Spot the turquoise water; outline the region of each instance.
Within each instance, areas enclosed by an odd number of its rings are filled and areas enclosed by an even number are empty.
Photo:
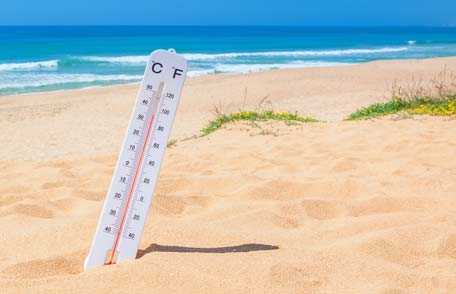
[[[456,55],[456,28],[358,28],[254,27],[145,27],[137,26],[119,27],[115,26],[99,27],[82,26],[78,27],[64,26],[66,27],[0,27],[0,95],[38,91],[44,91],[124,83],[139,81],[144,70],[147,54],[158,48],[173,48],[186,56],[190,63],[189,75],[196,75],[226,73],[241,73],[279,68],[290,68],[343,65],[377,60],[439,57]]]

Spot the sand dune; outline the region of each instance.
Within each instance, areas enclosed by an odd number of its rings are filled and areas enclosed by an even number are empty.
[[[456,136],[454,119],[419,117],[400,120],[386,119],[358,122],[337,121],[350,111],[369,103],[386,90],[375,77],[383,72],[385,80],[406,76],[412,69],[429,75],[444,64],[455,65],[455,58],[422,61],[382,62],[350,67],[277,71],[240,76],[207,77],[190,80],[177,122],[174,137],[178,139],[196,134],[209,114],[217,93],[229,92],[226,96],[238,97],[246,84],[258,98],[270,91],[272,101],[283,101],[286,109],[312,114],[320,118],[332,117],[334,122],[290,126],[280,123],[264,123],[254,126],[244,123],[233,124],[206,137],[181,140],[168,149],[149,221],[146,227],[137,260],[83,272],[83,261],[88,250],[128,118],[135,86],[123,86],[53,93],[4,97],[0,98],[0,120],[3,129],[0,168],[0,292],[60,293],[64,292],[139,293],[400,293],[427,293],[452,292],[456,287]],[[242,106],[243,98],[231,102],[231,109]],[[285,82],[298,80],[297,86],[285,87]],[[309,99],[316,90],[321,99]],[[326,88],[319,87],[331,74]],[[261,90],[262,84],[273,90]],[[302,97],[293,96],[302,89]],[[228,86],[242,82],[238,88]],[[335,85],[337,74],[342,79]]]

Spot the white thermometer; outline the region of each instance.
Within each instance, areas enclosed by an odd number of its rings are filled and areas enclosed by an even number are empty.
[[[187,61],[172,50],[156,50],[150,56],[137,97],[135,107],[127,131],[100,217],[90,250],[84,264],[85,269],[107,264],[119,263],[125,260],[135,259],[140,241],[151,203],[159,172],[178,105],[187,70]]]

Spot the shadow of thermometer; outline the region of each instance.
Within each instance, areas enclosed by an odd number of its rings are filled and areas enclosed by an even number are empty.
[[[157,50],[150,55],[137,97],[136,102],[106,197],[89,253],[84,264],[85,269],[107,264],[112,264],[131,259],[135,259],[141,237],[150,207],[153,195],[167,143],[176,113],[187,71],[187,61],[172,50]]]

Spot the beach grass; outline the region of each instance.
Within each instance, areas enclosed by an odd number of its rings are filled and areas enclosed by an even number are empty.
[[[360,109],[350,115],[346,120],[356,120],[369,119],[399,113],[404,112],[410,115],[454,116],[456,116],[456,72],[451,71],[444,67],[443,70],[436,74],[433,78],[426,80],[412,78],[408,84],[402,85],[395,82],[392,86],[390,96],[392,99],[386,102],[374,104]]]
[[[411,100],[407,100],[398,98],[394,98],[387,102],[374,104],[360,109],[350,115],[347,120],[357,120],[368,119],[404,112],[413,115],[451,116],[456,116],[456,94],[455,96],[451,96],[441,99],[434,99],[430,97],[418,98]]]
[[[241,111],[229,114],[220,114],[214,119],[208,123],[208,125],[201,130],[202,136],[205,136],[210,134],[221,128],[223,126],[229,123],[240,121],[256,122],[259,121],[268,121],[272,120],[277,121],[282,121],[288,124],[319,122],[314,118],[305,116],[301,116],[296,113],[284,112],[277,112],[269,110],[267,111]]]

